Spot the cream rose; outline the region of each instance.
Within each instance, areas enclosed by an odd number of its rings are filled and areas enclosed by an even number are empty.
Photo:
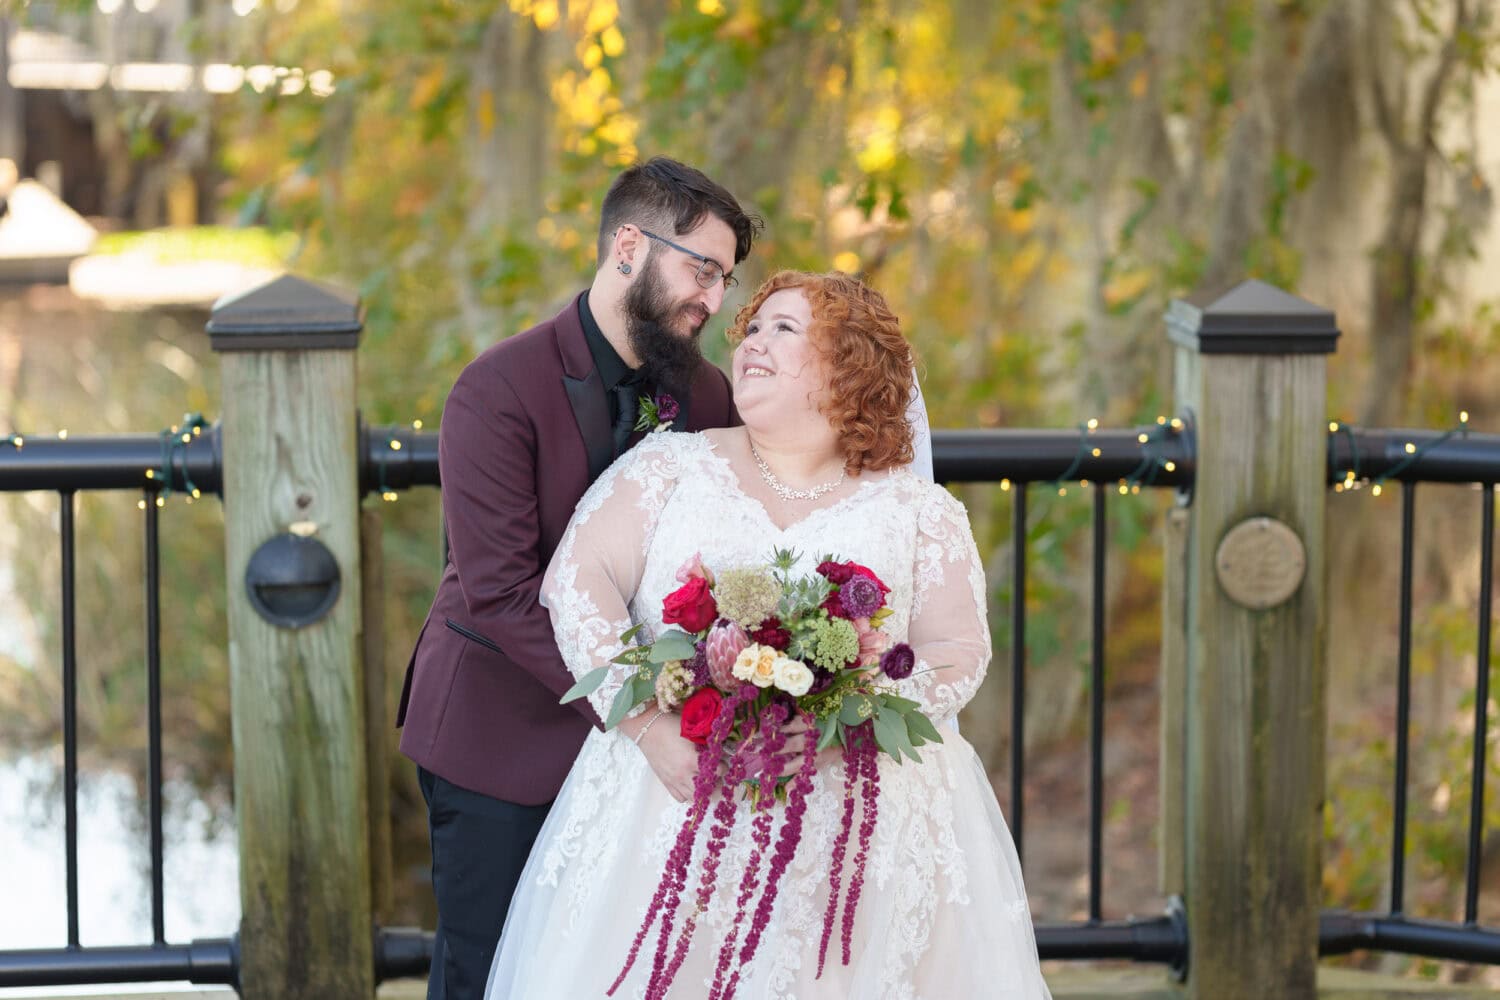
[[[732,674],[736,679],[748,681],[758,687],[765,688],[772,686],[776,677],[775,665],[779,655],[777,650],[768,646],[752,643],[739,653],[732,668]]]
[[[777,688],[795,697],[800,697],[808,692],[814,681],[814,676],[811,670],[801,661],[778,655],[774,663],[774,683]]]

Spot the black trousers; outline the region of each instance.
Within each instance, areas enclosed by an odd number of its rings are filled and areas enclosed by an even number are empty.
[[[428,1000],[481,1000],[509,905],[529,854],[551,805],[517,805],[461,788],[420,767],[417,776],[427,804],[432,855],[432,878],[439,916],[427,994]]]

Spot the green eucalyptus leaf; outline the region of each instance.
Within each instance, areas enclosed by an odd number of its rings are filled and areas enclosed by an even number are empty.
[[[653,663],[663,663],[674,660],[687,660],[692,658],[696,651],[694,637],[680,630],[673,629],[665,632],[651,645],[649,660]]]
[[[924,741],[934,743],[944,743],[943,738],[932,722],[919,711],[905,712],[905,721],[910,732],[915,736],[920,736]]]
[[[840,741],[841,733],[841,727],[838,717],[830,714],[818,723],[818,728],[820,734],[816,749],[821,751]]]
[[[606,730],[615,728],[628,714],[637,702],[635,697],[639,678],[632,678],[632,680],[624,684],[617,693],[605,722]]]
[[[586,674],[575,683],[560,699],[560,703],[565,704],[587,696],[595,691],[609,674],[609,667],[599,667]]]

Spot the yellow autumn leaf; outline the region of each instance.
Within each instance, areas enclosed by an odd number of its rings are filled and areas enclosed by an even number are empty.
[[[858,272],[861,261],[859,255],[851,251],[843,251],[834,256],[832,263],[835,270],[848,274],[854,274]]]
[[[595,0],[589,7],[583,30],[586,35],[597,35],[617,22],[619,12],[616,0]]]
[[[1102,287],[1101,294],[1106,305],[1111,308],[1132,301],[1141,295],[1152,284],[1153,276],[1149,269],[1140,268],[1115,275]]]
[[[537,28],[544,31],[548,30],[556,26],[559,20],[559,9],[556,0],[538,0],[531,12],[532,19]]]
[[[1118,58],[1118,41],[1117,36],[1112,26],[1104,25],[1092,34],[1089,38],[1090,51],[1092,59],[1099,62],[1112,62]]]
[[[1149,76],[1147,70],[1143,68],[1132,77],[1129,86],[1131,96],[1137,99],[1144,97],[1147,92],[1149,80]]]
[[[611,25],[600,35],[600,43],[605,54],[613,58],[622,54],[625,49],[625,38],[617,26]]]
[[[421,110],[431,103],[436,96],[446,78],[446,68],[440,65],[431,69],[419,76],[413,87],[409,101],[410,107],[414,110]]]
[[[721,0],[698,0],[697,9],[702,15],[714,17],[724,15],[725,9]]]
[[[886,170],[894,165],[897,153],[897,135],[901,122],[900,110],[888,104],[876,109],[871,129],[862,147],[856,155],[856,162],[862,171],[871,174]]]
[[[560,106],[566,104],[571,98],[576,86],[576,75],[571,71],[565,71],[553,80],[550,90],[554,103]]]
[[[1031,231],[1034,225],[1034,210],[1029,208],[1008,213],[1005,222],[1008,230],[1013,234],[1023,235]]]
[[[828,97],[836,98],[842,95],[847,79],[847,71],[843,65],[836,64],[829,68],[824,78],[824,90]]]
[[[880,172],[890,168],[894,164],[896,156],[895,136],[885,132],[878,132],[870,137],[866,144],[856,155],[856,162],[862,172],[869,174]]]
[[[1024,93],[1021,88],[1008,81],[1000,81],[992,89],[992,94],[987,104],[987,110],[997,118],[1003,121],[1010,121],[1018,116],[1024,97]]]
[[[1033,240],[1025,243],[1005,260],[1003,279],[1009,288],[1018,288],[1032,280],[1043,261],[1045,249],[1041,241]]]
[[[590,44],[584,48],[581,57],[582,64],[588,69],[592,69],[599,66],[602,62],[603,56],[603,50],[598,44]]]
[[[476,111],[476,117],[481,137],[488,137],[494,130],[496,119],[494,97],[493,92],[487,89],[481,93]]]
[[[632,116],[620,114],[613,116],[595,132],[601,140],[615,146],[622,146],[633,142],[638,131],[638,123]]]

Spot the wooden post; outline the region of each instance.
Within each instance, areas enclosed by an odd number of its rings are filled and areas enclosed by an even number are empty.
[[[1254,280],[1221,294],[1172,303],[1167,315],[1168,334],[1179,345],[1176,377],[1179,412],[1196,438],[1196,473],[1186,537],[1183,798],[1183,884],[1190,938],[1189,994],[1199,1000],[1315,998],[1324,786],[1325,664],[1324,506],[1326,491],[1326,355],[1334,350],[1338,333],[1332,313]]]
[[[366,999],[374,996],[365,742],[365,697],[358,643],[361,616],[354,352],[361,326],[357,301],[350,296],[285,275],[215,307],[207,329],[222,361],[224,501],[236,810],[240,853],[240,993],[245,1000]],[[338,590],[330,608],[324,583],[336,571]],[[256,557],[254,594],[247,578]]]

